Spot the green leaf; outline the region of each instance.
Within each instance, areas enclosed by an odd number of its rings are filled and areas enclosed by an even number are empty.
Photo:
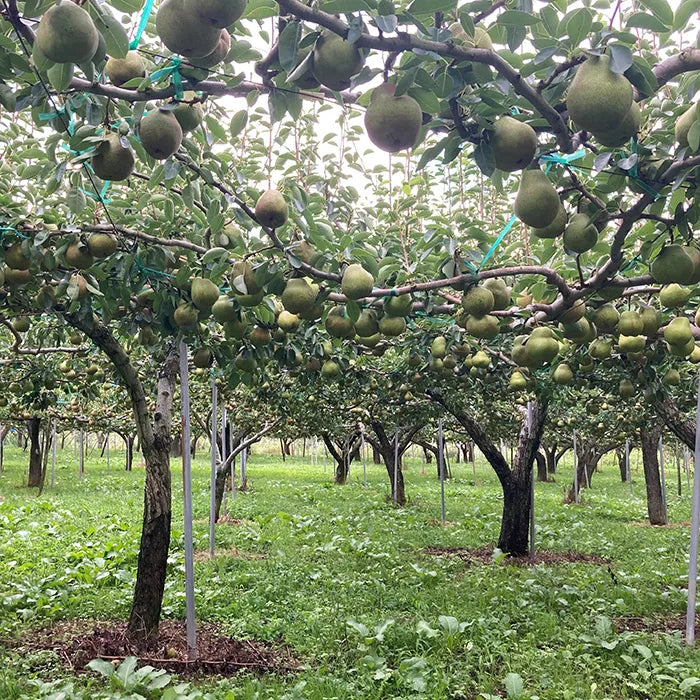
[[[372,11],[374,8],[372,4],[366,0],[326,0],[328,1],[321,4],[321,10],[330,13],[348,13],[360,11]]]
[[[506,26],[512,25],[521,27],[530,26],[541,22],[541,19],[535,15],[530,13],[517,10],[506,10],[497,18],[497,23]]]
[[[505,678],[505,686],[507,697],[516,700],[524,696],[524,688],[523,681],[520,675],[516,673],[508,673]]]
[[[573,46],[578,46],[587,36],[591,29],[593,21],[593,16],[591,12],[588,8],[580,8],[572,12],[566,23],[566,32],[570,39]]]
[[[66,197],[66,203],[70,211],[74,214],[78,214],[85,208],[87,203],[85,194],[77,187],[73,187],[69,191]]]
[[[55,64],[48,70],[47,75],[51,84],[57,92],[63,92],[68,88],[72,80],[74,72],[74,65],[70,63],[66,63],[62,64]]]
[[[667,33],[670,29],[656,17],[647,13],[637,12],[630,16],[626,25],[629,28],[638,28],[647,29],[659,33]]]
[[[477,165],[483,174],[488,177],[492,175],[495,169],[495,161],[491,145],[484,141],[482,141],[476,145],[474,152],[474,157]]]
[[[16,107],[16,99],[15,95],[10,86],[4,83],[0,83],[0,103],[3,107],[9,111],[14,111]]]
[[[440,110],[440,102],[436,95],[432,92],[419,87],[414,86],[406,92],[417,101],[421,107],[422,110],[428,114],[437,114]]]
[[[633,55],[631,49],[626,45],[615,43],[611,43],[609,47],[611,55],[611,62],[610,66],[612,71],[621,75],[633,65]]]
[[[408,9],[410,13],[419,15],[432,14],[451,10],[456,8],[457,0],[413,0]]]
[[[102,35],[104,39],[106,47],[106,51],[109,56],[116,58],[121,58],[125,57],[129,49],[129,40],[125,30],[121,23],[111,16],[106,14],[94,17],[95,25]]]
[[[301,37],[301,30],[299,22],[289,22],[279,36],[278,47],[279,60],[283,69],[287,72],[293,69],[297,62],[299,41]]]
[[[248,110],[240,110],[233,115],[230,126],[230,131],[232,138],[236,138],[243,130],[246,127],[248,119]]]
[[[672,28],[676,32],[685,28],[690,18],[695,12],[700,11],[700,0],[683,0],[676,10],[674,18]]]
[[[243,19],[257,20],[277,16],[279,12],[279,8],[277,4],[274,0],[249,0],[247,4]]]
[[[700,121],[695,120],[692,125],[688,132],[687,138],[689,147],[693,152],[697,151],[700,147]]]
[[[142,6],[144,5],[143,0],[111,0],[111,6],[120,11],[128,14],[132,14],[141,10]]]
[[[672,25],[674,17],[674,13],[666,0],[639,0],[640,4],[647,8],[661,22],[665,25],[670,26]]]

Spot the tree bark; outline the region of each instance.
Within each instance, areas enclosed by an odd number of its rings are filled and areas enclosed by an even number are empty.
[[[361,443],[361,434],[359,430],[346,437],[333,440],[328,433],[322,433],[322,439],[328,452],[335,461],[334,475],[336,484],[342,485],[347,483],[350,463],[354,453],[358,451]]]
[[[42,481],[42,468],[43,462],[42,457],[41,434],[41,417],[35,416],[27,421],[27,430],[30,448],[29,463],[28,488],[41,487]]]
[[[535,455],[537,467],[537,482],[548,482],[547,459],[544,454],[540,450]]]
[[[618,467],[620,472],[621,482],[626,484],[627,480],[627,467],[625,453],[625,449],[621,447],[615,450],[616,455],[618,463]]]
[[[595,444],[587,441],[580,436],[577,442],[576,460],[577,462],[576,475],[576,479],[572,483],[565,500],[566,503],[572,503],[576,502],[578,493],[580,493],[581,489],[592,483],[592,476],[597,467],[600,460],[607,450],[603,449],[598,449]]]
[[[671,432],[693,452],[695,448],[695,423],[685,418],[672,398],[666,395],[663,399],[655,399],[654,406],[657,412]]]
[[[655,525],[666,525],[668,520],[662,492],[658,456],[658,445],[661,432],[661,427],[657,425],[648,425],[641,432],[641,446],[647,498],[647,507],[650,524]]]
[[[503,510],[498,543],[499,549],[514,556],[526,556],[529,549],[529,531],[531,500],[531,483],[533,464],[538,453],[547,413],[548,398],[545,394],[532,402],[532,423],[530,427],[524,415],[519,433],[517,447],[510,467],[505,457],[491,440],[480,424],[469,414],[450,407],[443,397],[432,391],[432,398],[443,405],[464,428],[471,439],[480,450],[498,476],[503,492]]]
[[[391,498],[397,505],[404,506],[406,501],[404,481],[401,466],[401,458],[417,432],[421,429],[420,425],[411,426],[402,429],[396,428],[390,436],[381,422],[373,419],[371,426],[377,439],[369,439],[381,456],[388,473],[391,490]],[[394,470],[397,463],[398,468]]]
[[[130,400],[146,469],[143,521],[138,559],[136,581],[126,636],[138,647],[145,647],[157,638],[165,584],[171,529],[171,482],[169,457],[172,435],[173,399],[179,354],[174,346],[168,350],[158,377],[156,402],[152,420],[149,414],[145,391],[139,376],[128,355],[107,327],[95,321],[91,311],[86,314],[64,314],[67,322],[87,335],[111,361],[126,387]]]

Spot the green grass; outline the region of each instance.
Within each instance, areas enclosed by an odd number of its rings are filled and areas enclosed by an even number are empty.
[[[384,467],[368,465],[368,488],[362,486],[362,465],[354,464],[348,486],[333,485],[330,470],[297,457],[286,460],[256,453],[249,462],[250,491],[227,503],[229,515],[247,523],[217,525],[218,546],[265,558],[223,556],[196,564],[197,612],[200,620],[215,621],[229,635],[287,642],[309,668],[293,677],[244,675],[201,687],[213,698],[467,698],[501,696],[533,698],[671,698],[700,696],[700,653],[686,650],[679,634],[616,633],[608,620],[624,616],[681,615],[685,610],[689,527],[655,529],[634,524],[645,519],[644,485],[640,471],[634,471],[634,496],[619,480],[618,468],[609,459],[585,495],[585,506],[564,506],[561,498],[572,477],[570,462],[561,467],[554,483],[536,484],[537,546],[557,550],[573,549],[610,558],[614,578],[605,566],[573,564],[534,568],[492,565],[466,568],[462,561],[425,556],[424,547],[494,545],[500,520],[500,488],[487,464],[477,463],[477,488],[473,486],[471,465],[453,465],[454,477],[446,486],[448,527],[440,527],[440,492],[433,465],[422,475],[418,461],[410,461],[405,476],[409,506],[399,510],[387,501],[388,481]],[[113,452],[111,473],[97,456],[88,458],[85,478],[79,482],[72,449],[59,454],[56,486],[39,498],[22,486],[27,454],[7,447],[0,487],[0,636],[6,639],[56,620],[76,618],[125,618],[128,614],[140,532],[143,468],[121,472],[121,454]],[[53,653],[18,656],[6,650],[0,664],[0,698],[39,697],[31,679],[62,680],[67,673]],[[170,570],[164,604],[164,618],[184,618],[184,557],[179,459],[173,461],[175,509]],[[194,465],[195,549],[208,549],[208,455],[200,455]],[[689,521],[691,495],[676,496],[674,475],[668,470],[670,519]],[[101,682],[83,677],[73,681],[77,690],[93,683],[90,697],[134,697],[130,695],[95,695]]]

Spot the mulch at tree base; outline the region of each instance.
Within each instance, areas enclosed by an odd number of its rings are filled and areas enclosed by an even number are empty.
[[[527,556],[523,557],[512,557],[508,555],[503,558],[501,565],[531,566],[536,565],[553,565],[565,563],[582,563],[609,566],[609,560],[596,556],[573,551],[563,552],[541,550],[535,552],[534,561]],[[488,545],[475,548],[453,547],[428,547],[423,550],[426,554],[433,556],[443,556],[454,557],[462,560],[469,566],[494,564],[493,555],[493,548]]]
[[[267,642],[234,639],[220,635],[215,625],[204,623],[197,626],[197,639],[198,661],[188,662],[186,626],[183,621],[164,621],[160,623],[158,640],[145,650],[136,650],[125,637],[126,623],[122,621],[77,621],[59,622],[51,627],[32,631],[13,645],[17,652],[54,650],[73,672],[82,672],[92,659],[99,658],[118,663],[128,656],[136,656],[141,664],[164,669],[182,676],[215,675],[228,677],[244,670],[255,673],[284,673],[304,670],[290,648],[282,643],[274,644]]]
[[[647,520],[643,521],[633,521],[628,524],[638,527],[648,527],[669,529],[682,528],[689,528],[691,525],[691,521],[670,522],[664,525],[653,525]]]
[[[669,616],[662,616],[650,618],[637,617],[633,616],[613,619],[613,623],[618,632],[627,631],[650,632],[660,632],[669,633],[678,631],[685,632],[686,624],[686,613]],[[700,611],[695,616],[695,623],[696,637],[700,630]]]

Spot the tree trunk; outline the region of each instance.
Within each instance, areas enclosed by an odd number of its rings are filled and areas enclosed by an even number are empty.
[[[381,464],[382,460],[381,454],[377,448],[373,445],[372,448],[372,454],[373,464],[377,465]]]
[[[173,398],[178,367],[179,354],[174,346],[168,350],[158,378],[156,403],[152,421],[149,415],[147,399],[142,382],[127,353],[108,329],[95,321],[92,312],[85,314],[64,314],[68,323],[86,334],[110,360],[119,374],[129,395],[146,470],[143,520],[133,601],[127,628],[127,637],[138,647],[143,648],[157,639],[166,577],[171,527],[171,481],[169,455],[172,437]]]
[[[519,433],[517,447],[510,468],[505,457],[498,449],[478,422],[468,413],[452,409],[440,395],[432,392],[432,398],[442,404],[465,429],[469,436],[485,457],[497,475],[503,491],[503,510],[498,545],[499,549],[514,556],[525,556],[529,549],[529,528],[531,501],[531,483],[533,464],[538,453],[547,413],[548,398],[543,396],[531,402],[532,412],[532,421],[530,426],[524,416]]]
[[[27,421],[27,430],[30,447],[28,487],[41,487],[42,479],[42,454],[41,437],[40,433],[41,429],[41,420],[37,415]]]
[[[135,441],[133,436],[127,435],[125,441],[126,447],[125,470],[131,472],[133,467],[133,463],[134,443]]]
[[[627,480],[627,467],[625,453],[625,448],[617,448],[615,452],[618,463],[618,467],[620,472],[621,482],[626,484]]]
[[[577,496],[583,487],[590,486],[592,482],[592,476],[604,452],[604,451],[597,449],[595,445],[586,441],[582,437],[577,441],[576,462],[577,460],[576,479],[572,483],[565,500],[566,503],[573,503],[577,501]]]
[[[215,521],[219,521],[223,497],[231,471],[229,459],[234,461],[241,450],[241,444],[250,431],[248,428],[242,429],[232,435],[228,435],[229,431],[227,426],[227,463],[220,463],[217,467],[215,482]]]
[[[406,501],[404,481],[401,466],[401,457],[408,447],[416,433],[421,429],[420,425],[412,426],[402,429],[396,428],[392,435],[388,435],[382,423],[376,420],[372,424],[372,429],[377,439],[372,441],[373,445],[381,455],[388,473],[391,490],[391,500],[400,506],[404,506]]]
[[[178,458],[182,456],[182,441],[181,436],[179,432],[174,434],[171,446],[170,456],[173,458]]]
[[[342,485],[347,483],[349,471],[350,463],[354,454],[359,450],[361,443],[361,433],[358,431],[345,438],[341,438],[334,441],[328,433],[322,433],[322,439],[326,447],[327,451],[335,461],[334,475],[336,484]]]
[[[537,469],[537,482],[548,482],[547,460],[544,454],[540,451],[535,454]]]
[[[641,444],[644,474],[646,487],[648,513],[650,524],[655,525],[665,525],[668,521],[666,509],[663,499],[658,458],[658,445],[661,432],[660,426],[654,425],[648,425],[641,432]]]

